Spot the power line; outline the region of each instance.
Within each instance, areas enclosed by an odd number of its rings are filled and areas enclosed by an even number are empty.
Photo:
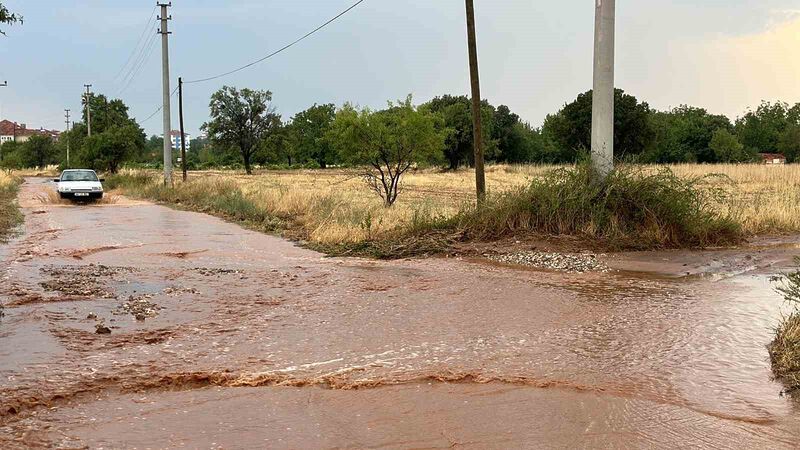
[[[124,83],[123,87],[119,90],[115,96],[118,97],[127,90],[127,89],[141,72],[141,71],[151,57],[156,44],[158,35],[154,27],[152,37],[148,40],[139,57],[129,73],[120,83]],[[126,78],[128,82],[124,82]]]
[[[163,105],[158,107],[155,111],[146,118],[138,123],[141,125],[151,119],[163,109]],[[178,89],[178,87],[177,87],[170,92],[170,97],[174,96]]]
[[[227,72],[217,75],[195,80],[188,81],[184,81],[184,84],[190,84],[208,81],[220,78],[243,70],[268,59],[288,49],[304,40],[326,27],[358,6],[366,0],[359,0],[354,4],[329,20],[308,33],[283,47],[278,50],[250,63]]]
[[[148,25],[151,21],[154,16],[157,9],[157,5],[155,5],[152,11],[138,40],[136,45],[131,52],[126,61],[123,65],[119,70],[112,80],[112,82],[117,80],[129,63],[131,63],[134,56],[139,48],[145,41],[144,39],[147,33],[150,28]]]

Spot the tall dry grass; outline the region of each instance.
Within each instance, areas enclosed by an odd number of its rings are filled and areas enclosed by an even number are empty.
[[[212,196],[214,192],[236,189],[241,192],[241,197],[262,215],[293,224],[305,240],[325,245],[346,244],[381,238],[434,220],[451,218],[474,202],[474,172],[470,170],[448,172],[437,170],[422,170],[409,173],[402,181],[402,192],[393,208],[385,208],[380,199],[367,189],[357,174],[344,170],[298,170],[294,171],[261,171],[252,176],[232,171],[212,171],[192,172],[187,186],[177,183],[178,190],[191,188],[179,202],[186,202],[194,195]],[[675,165],[667,166],[679,176],[689,178],[715,173],[725,175],[712,180],[729,194],[729,201],[717,204],[725,214],[735,217],[746,234],[800,232],[800,166],[726,165]],[[487,184],[490,194],[497,195],[524,187],[556,167],[528,165],[495,165],[487,167]],[[143,172],[128,172],[125,176],[134,176]],[[144,197],[160,199],[152,194]]]
[[[22,218],[20,211],[16,202],[16,197],[21,179],[5,171],[0,171],[0,242],[5,241],[8,237],[15,226],[19,224]]]
[[[680,176],[695,176],[708,173],[718,173],[726,176],[733,182],[730,188],[731,200],[730,205],[725,205],[737,218],[747,234],[793,233],[800,232],[800,165],[781,165],[729,164],[727,165],[679,165],[671,166],[672,170]],[[724,183],[724,179],[717,182]]]
[[[13,169],[12,174],[19,177],[55,177],[60,174],[60,170],[58,165],[50,165],[43,167],[37,167],[21,169]]]
[[[246,198],[250,199],[269,214],[281,219],[292,221],[304,230],[305,238],[316,243],[331,245],[353,243],[375,238],[437,218],[451,217],[473,201],[474,183],[474,172],[469,170],[450,172],[428,169],[408,173],[402,180],[401,193],[396,204],[388,209],[377,196],[367,188],[358,174],[348,170],[317,170],[267,171],[251,176],[240,173],[210,171],[192,173],[192,183],[213,183],[222,180],[232,181],[239,187]],[[526,185],[553,166],[494,166],[487,168],[487,184],[492,192],[500,193]]]

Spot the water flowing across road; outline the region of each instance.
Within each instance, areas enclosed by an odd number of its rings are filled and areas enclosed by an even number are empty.
[[[448,258],[388,262],[328,258],[278,238],[246,230],[213,217],[125,199],[102,205],[50,205],[39,201],[48,183],[28,178],[20,195],[26,219],[22,235],[0,250],[0,298],[5,315],[0,320],[0,447],[124,447],[431,448],[435,447],[510,448],[640,447],[795,448],[800,439],[800,408],[771,377],[766,349],[783,307],[769,276],[789,269],[800,248],[789,241],[735,250],[645,253],[607,257],[610,273],[569,274],[528,270],[483,261]]]

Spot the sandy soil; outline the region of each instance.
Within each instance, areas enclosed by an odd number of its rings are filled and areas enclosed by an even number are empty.
[[[609,273],[568,274],[458,258],[382,262],[324,257],[275,237],[252,232],[209,216],[128,200],[96,205],[49,204],[38,201],[48,187],[43,179],[27,179],[20,196],[26,215],[24,234],[0,250],[0,298],[5,316],[0,321],[0,447],[378,448],[540,448],[621,447],[792,448],[800,439],[800,409],[771,378],[765,347],[783,306],[768,277],[787,269],[800,248],[790,240],[762,241],[743,249],[606,255]]]

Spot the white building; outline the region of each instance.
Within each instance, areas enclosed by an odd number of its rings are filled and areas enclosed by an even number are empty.
[[[171,141],[172,149],[180,151],[181,147],[181,134],[179,130],[174,130],[170,132]],[[190,150],[191,146],[191,141],[189,133],[184,133],[186,141],[186,151]]]

